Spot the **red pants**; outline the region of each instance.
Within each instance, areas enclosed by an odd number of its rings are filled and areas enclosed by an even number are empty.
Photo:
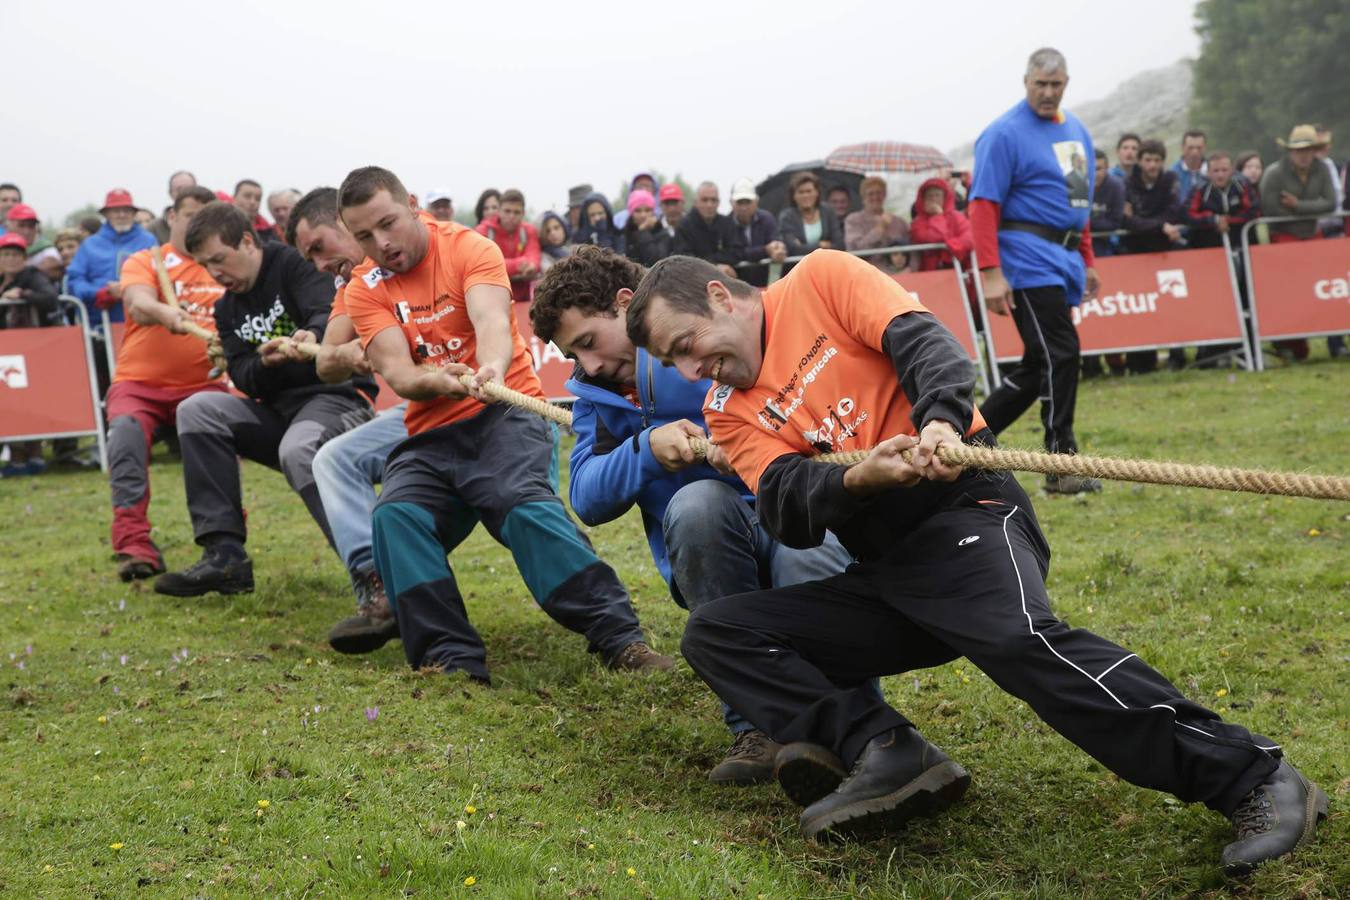
[[[113,511],[111,534],[114,552],[148,560],[159,560],[161,555],[151,539],[147,511],[150,498],[148,466],[150,447],[157,427],[174,425],[178,404],[198,391],[226,391],[221,385],[181,389],[167,389],[140,382],[122,381],[113,384],[107,394],[108,442],[109,472]]]

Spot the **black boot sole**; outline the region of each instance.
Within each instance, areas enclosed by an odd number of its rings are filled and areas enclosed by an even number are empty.
[[[898,830],[911,819],[922,816],[933,816],[955,804],[965,793],[971,781],[968,772],[955,761],[947,760],[923,772],[920,776],[894,792],[874,798],[860,799],[852,803],[838,807],[809,820],[803,817],[801,828],[804,837],[810,840],[822,841],[854,837],[865,837]]]
[[[163,586],[157,582],[154,588],[155,592],[163,595],[186,598],[202,596],[212,593],[227,595],[250,593],[254,592],[254,583],[251,579],[246,582],[242,581],[219,583],[207,586],[185,586],[181,588],[173,586]]]
[[[804,808],[816,802],[834,791],[848,774],[838,757],[827,749],[814,744],[800,742],[786,745],[780,750],[776,760],[775,775],[785,795],[797,805]]]
[[[367,620],[375,623],[370,626],[346,626],[355,619],[364,617],[353,617],[335,625],[329,635],[329,645],[336,651],[344,654],[357,655],[375,651],[400,635],[396,620]]]

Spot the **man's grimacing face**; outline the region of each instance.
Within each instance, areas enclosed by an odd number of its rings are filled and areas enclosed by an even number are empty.
[[[762,353],[759,341],[760,323],[743,302],[738,302],[720,281],[711,281],[707,286],[711,315],[703,316],[671,308],[661,296],[654,296],[648,306],[647,321],[650,339],[647,349],[662,362],[672,364],[686,380],[693,381],[709,378],[732,387],[747,388],[755,383],[762,365]]]

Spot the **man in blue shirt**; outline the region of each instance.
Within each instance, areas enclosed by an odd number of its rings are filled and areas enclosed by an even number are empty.
[[[976,141],[970,212],[986,304],[994,314],[1007,315],[1010,308],[1025,349],[1021,362],[981,406],[986,422],[997,435],[1040,398],[1046,447],[1050,452],[1077,453],[1073,427],[1080,363],[1080,344],[1070,311],[1085,295],[1095,296],[1098,286],[1090,235],[1094,151],[1089,133],[1077,118],[1059,108],[1068,80],[1066,61],[1059,51],[1044,47],[1031,55],[1024,79],[1026,98],[989,125]],[[1046,480],[1047,492],[1072,493],[1101,490],[1100,482],[1090,478],[1051,475]]]
[[[653,559],[677,603],[691,611],[722,596],[818,580],[841,574],[851,558],[831,533],[819,547],[797,550],[776,541],[757,519],[753,495],[715,446],[705,461],[693,453],[690,438],[706,438],[702,406],[712,382],[708,379],[691,383],[632,344],[626,332],[626,308],[645,271],[633,261],[600,247],[578,247],[574,255],[557,262],[537,285],[530,316],[537,338],[553,342],[579,365],[566,388],[578,398],[573,407],[573,429],[578,437],[570,459],[569,501],[580,519],[592,526],[618,519],[635,505],[639,508]],[[772,779],[779,744],[723,703],[724,720],[736,738],[725,759],[708,774],[711,781],[723,784],[754,784]],[[858,686],[859,691],[877,692],[875,681]],[[843,763],[834,764],[834,781],[843,777]]]
[[[1206,132],[1196,129],[1190,129],[1183,134],[1181,156],[1172,168],[1177,174],[1180,187],[1180,197],[1183,203],[1188,203],[1191,195],[1196,188],[1202,186],[1207,178],[1206,148],[1207,140]]]
[[[67,283],[71,292],[85,303],[92,323],[99,321],[98,311],[107,307],[111,322],[123,321],[119,275],[121,264],[130,255],[158,244],[154,236],[134,221],[136,209],[130,193],[122,189],[109,190],[100,212],[105,218],[105,223],[100,230],[82,243],[74,256],[67,273]]]

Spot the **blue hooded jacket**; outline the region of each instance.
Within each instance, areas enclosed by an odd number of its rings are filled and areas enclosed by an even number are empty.
[[[674,368],[665,367],[639,347],[636,360],[635,377],[641,408],[635,406],[609,383],[587,377],[579,366],[565,386],[576,398],[573,408],[573,429],[578,437],[570,458],[570,503],[580,519],[591,527],[619,518],[635,503],[639,506],[653,561],[668,585],[672,576],[662,528],[666,508],[675,493],[688,483],[714,478],[736,487],[746,502],[753,504],[753,495],[739,478],[723,475],[704,462],[673,473],[663,468],[650,449],[650,430],[683,418],[703,426],[703,402],[712,381],[687,382]]]
[[[94,304],[96,293],[109,283],[118,281],[122,263],[132,254],[158,245],[157,238],[138,224],[134,224],[129,231],[119,234],[106,221],[101,229],[81,243],[68,269],[66,280],[67,289],[85,303],[92,324],[99,321],[99,311]],[[124,322],[123,307],[119,302],[108,310],[111,322]]]
[[[615,228],[614,216],[611,205],[605,195],[599,192],[592,192],[585,197],[581,206],[582,213],[580,223],[573,233],[572,238],[574,244],[592,244],[611,249],[622,256],[625,251],[623,234]],[[590,204],[598,201],[603,205],[606,215],[606,222],[599,227],[593,227],[586,218],[585,211]]]

